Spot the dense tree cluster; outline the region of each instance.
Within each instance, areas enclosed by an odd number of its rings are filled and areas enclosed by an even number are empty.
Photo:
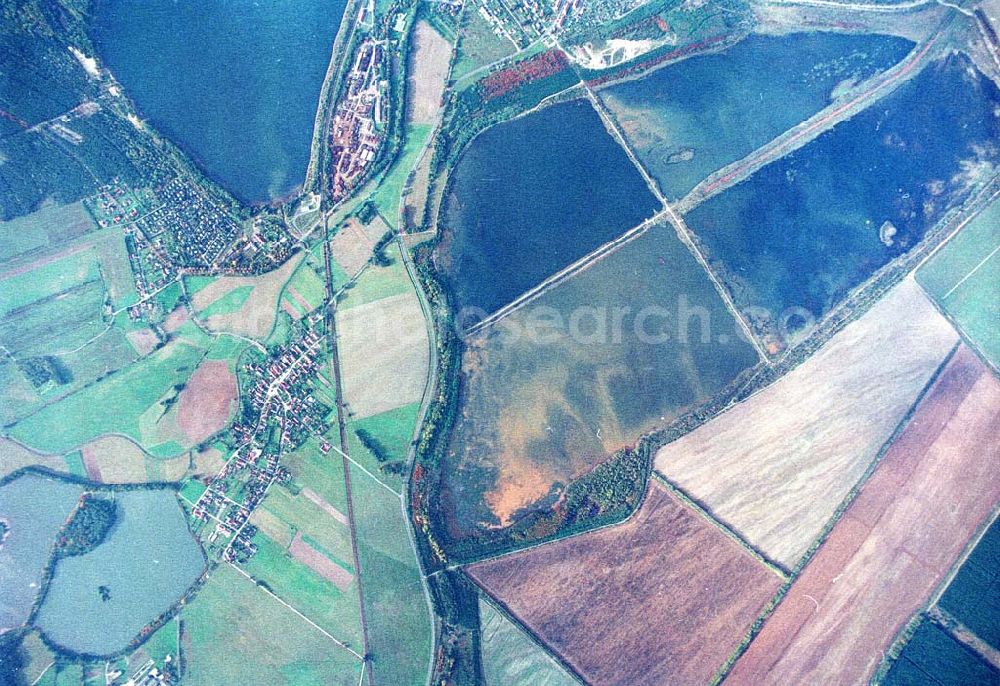
[[[113,527],[118,515],[118,507],[114,500],[88,493],[83,495],[76,509],[57,540],[55,553],[59,557],[65,557],[84,554],[91,551],[103,542]]]

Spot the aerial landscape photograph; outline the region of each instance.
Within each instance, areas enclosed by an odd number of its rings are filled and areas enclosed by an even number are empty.
[[[0,0],[0,686],[1000,686],[1000,0]]]

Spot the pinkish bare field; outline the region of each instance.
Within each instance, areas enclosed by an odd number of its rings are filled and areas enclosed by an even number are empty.
[[[969,349],[962,346],[865,485],[746,652],[736,664],[726,684],[800,684],[867,683],[895,636],[938,586],[979,526],[1000,499],[1000,383]]]
[[[347,591],[355,577],[349,572],[333,562],[322,553],[312,547],[302,539],[302,533],[296,533],[289,549],[290,554],[297,560],[305,564],[318,574],[335,585],[342,591]]]
[[[596,685],[707,684],[743,638],[755,618],[781,585],[781,578],[654,481],[639,512],[627,523],[467,567],[468,573],[589,682]]]
[[[337,313],[338,349],[343,370],[344,399],[354,417],[361,418],[387,411],[420,400],[423,394],[429,366],[427,331],[422,309],[415,293],[411,291],[347,309],[339,309]]]
[[[409,98],[407,114],[411,122],[420,124],[433,123],[440,109],[442,97],[451,57],[451,44],[425,21],[419,21],[416,25],[413,36],[415,48],[413,55],[408,86]]]
[[[202,363],[190,378],[180,395],[178,403],[177,423],[191,443],[199,443],[220,430],[225,426],[232,412],[238,393],[236,376],[229,370],[226,361],[207,361]]]
[[[663,447],[656,456],[655,468],[776,561],[792,568],[814,541],[849,491],[858,481],[957,340],[957,334],[930,303],[912,279],[906,279],[857,321],[849,324],[808,360],[767,388],[680,439]]]

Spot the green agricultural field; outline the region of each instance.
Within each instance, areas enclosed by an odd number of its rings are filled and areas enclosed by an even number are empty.
[[[1000,557],[1000,519],[991,525],[962,566],[940,599],[938,605],[996,650],[1000,650]]]
[[[13,401],[0,408],[0,419],[5,425],[35,412],[43,404],[53,402],[79,390],[101,377],[128,365],[137,359],[138,355],[127,339],[124,332],[116,326],[109,328],[102,325],[61,332],[57,323],[50,326],[50,337],[26,341],[32,347],[20,350],[21,360],[19,365],[6,361],[0,364],[0,394]],[[29,360],[29,354],[38,356]],[[28,378],[34,374],[34,383]],[[36,376],[41,369],[42,376]]]
[[[249,345],[245,340],[234,336],[221,335],[216,338],[214,343],[206,355],[206,360],[223,360],[227,361],[230,371],[236,372],[238,365],[238,361],[243,352]],[[190,322],[184,326],[190,325],[191,328],[203,334],[204,333]]]
[[[182,500],[192,505],[196,502],[207,489],[206,485],[195,479],[191,478],[186,480],[180,490],[179,495]]]
[[[104,312],[106,301],[113,306],[124,306],[136,301],[136,296],[120,230],[106,230],[45,247],[44,252],[36,251],[22,259],[5,274],[0,273],[0,344],[19,360],[20,371],[34,388],[26,393],[16,391],[20,384],[16,378],[5,374],[0,384],[11,389],[20,402],[5,418],[20,417],[36,409],[40,401],[49,401],[67,394],[103,375],[133,361],[137,355],[119,330],[113,330]]]
[[[930,683],[947,684],[996,684],[1000,678],[1000,673],[931,620],[924,619],[893,664],[885,677],[881,682],[881,686],[911,686]]]
[[[357,686],[361,671],[361,661],[230,566],[224,565],[212,572],[207,584],[181,612],[184,629],[182,643],[185,659],[184,683],[196,686],[213,686],[217,684],[262,683],[275,685],[326,684],[333,686]]]
[[[430,612],[424,593],[421,574],[414,550],[409,539],[401,501],[360,469],[351,466],[351,481],[362,584],[369,634],[369,649],[372,656],[371,668],[376,682],[403,686],[408,684],[419,685],[425,683],[431,658],[433,629]]]
[[[459,33],[458,52],[452,71],[452,78],[458,80],[475,70],[493,63],[513,54],[517,49],[510,40],[496,35],[491,27],[479,13],[477,5],[469,5],[465,12]]]
[[[193,295],[215,281],[217,277],[200,275],[196,275],[194,276],[185,276],[184,279],[185,287],[189,295]]]
[[[372,200],[383,218],[390,226],[398,228],[398,223],[401,200],[401,193],[409,175],[416,165],[422,152],[426,146],[433,127],[427,124],[407,125],[405,133],[405,141],[403,149],[396,161],[379,184],[378,188],[372,196]]]
[[[83,459],[82,453],[79,449],[66,454],[63,458],[66,464],[67,470],[72,474],[79,477],[87,478],[87,474]]]
[[[296,495],[283,486],[277,485],[269,490],[266,498],[260,507],[289,526],[293,534],[299,532],[312,538],[325,550],[332,554],[340,564],[350,564],[352,553],[349,528],[308,497],[305,487]],[[342,466],[337,463],[336,467],[342,472]]]
[[[280,346],[285,346],[290,343],[292,330],[292,320],[289,314],[280,309],[277,313],[274,326],[264,343],[267,347]]]
[[[350,420],[349,425],[349,451],[352,458],[398,492],[402,492],[403,482],[409,475],[404,471],[396,472],[391,469],[382,469],[383,465],[401,462],[405,462],[415,429],[420,403],[412,403],[399,408],[358,420]],[[381,453],[381,460],[370,447]]]
[[[81,201],[66,205],[48,205],[29,215],[5,222],[0,222],[0,264],[31,253],[42,251],[49,247],[70,241],[96,229],[96,225]]]
[[[84,283],[102,280],[96,253],[93,249],[85,249],[41,264],[34,268],[26,270],[18,270],[16,274],[4,276],[0,282],[0,315],[7,315],[13,310],[29,305],[37,301],[60,294]]]
[[[325,279],[326,273],[326,269],[324,265],[324,260],[323,241],[319,241],[310,249],[307,261],[321,278]],[[348,282],[350,278],[337,263],[336,260],[331,260],[330,264],[332,272],[331,276],[332,286],[334,293],[341,287]]]
[[[321,306],[326,296],[326,291],[324,282],[307,260],[303,262],[295,272],[285,288],[284,299],[306,313]],[[289,290],[294,290],[299,297],[295,297]],[[300,301],[300,298],[305,301],[305,308]]]
[[[13,654],[15,663],[20,663],[17,673],[21,679],[15,681],[15,685],[40,683],[55,684],[55,656],[49,648],[45,645],[40,636],[35,630],[24,634],[19,640],[12,638],[10,634],[4,636],[4,641],[0,646],[0,650],[5,653],[9,649]],[[9,673],[9,667],[5,669],[6,665],[0,665],[0,680]]]
[[[253,539],[259,550],[244,568],[254,578],[265,583],[270,590],[332,635],[358,652],[362,652],[363,644],[357,583],[352,583],[346,590],[342,591],[301,562],[297,561],[280,545],[264,535],[259,534]]]
[[[86,387],[44,408],[16,423],[10,434],[18,440],[43,452],[64,453],[103,434],[112,433],[125,434],[147,449],[155,447],[144,442],[139,419],[165,398],[175,396],[174,387],[186,381],[195,370],[205,354],[205,350],[180,342],[173,342],[99,382]]]
[[[101,273],[107,287],[109,298],[113,307],[117,310],[121,310],[137,303],[139,299],[129,261],[127,248],[124,240],[124,236],[119,229],[109,229],[95,245],[100,261]]]
[[[254,289],[253,285],[246,285],[235,288],[211,303],[198,314],[204,317],[231,314],[240,310]]]
[[[338,305],[338,309],[347,309],[409,291],[413,288],[397,244],[393,243],[384,250],[392,264],[385,266],[372,265],[367,268],[353,285],[342,295]]]
[[[579,682],[572,676],[548,653],[482,597],[479,602],[483,675],[487,686],[503,686],[507,684],[531,684],[535,686],[578,686]]]
[[[159,306],[161,311],[164,315],[174,310],[179,303],[183,293],[182,287],[179,281],[175,281],[170,284],[157,293],[154,299]]]
[[[320,451],[319,442],[316,438],[312,437],[293,452],[282,457],[282,463],[292,474],[292,487],[298,491],[307,486],[327,502],[343,512],[347,511],[347,500],[343,474],[342,457],[332,449],[326,456]],[[337,432],[332,430],[330,440],[332,444],[336,439],[332,436]]]
[[[36,682],[36,686],[79,686],[84,683],[84,669],[82,665],[75,663],[69,663],[63,662],[55,664],[44,674],[40,680]]]
[[[19,358],[25,358],[74,350],[100,334],[108,325],[100,319],[106,290],[100,280],[91,280],[51,296],[13,310],[0,318],[0,343]]]
[[[997,230],[1000,220],[1000,201],[995,201],[979,214],[917,271],[917,280],[952,320],[966,339],[983,355],[987,358],[995,369],[1000,369],[1000,327],[996,326],[1000,318],[1000,241]]]
[[[163,665],[169,655],[171,660],[177,660],[179,653],[179,633],[178,621],[175,617],[160,628],[134,653],[128,657],[127,666],[134,670],[142,666],[147,660],[152,659],[157,665]]]

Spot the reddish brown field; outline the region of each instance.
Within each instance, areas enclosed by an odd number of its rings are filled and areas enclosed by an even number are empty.
[[[343,591],[348,590],[355,577],[348,571],[333,562],[321,552],[315,549],[302,539],[302,535],[300,531],[295,536],[288,550],[293,558],[305,564],[311,569]]]
[[[964,345],[955,355],[871,477],[726,680],[733,684],[866,683],[899,630],[930,596],[961,553],[969,539],[1000,498],[1000,473],[996,468],[1000,454],[1000,383]]]
[[[103,476],[101,472],[97,457],[92,451],[84,449],[82,451],[82,458],[87,478],[98,483],[103,482]]]
[[[469,574],[592,685],[686,684],[707,683],[740,642],[754,620],[779,587],[782,580],[715,527],[654,482],[639,513],[623,524],[468,567]]]
[[[192,443],[201,442],[223,428],[227,422],[238,393],[236,378],[224,361],[206,361],[198,367],[187,383],[179,398],[177,421],[181,429]]]
[[[292,319],[296,321],[300,320],[302,316],[288,300],[282,298],[281,304],[282,308]]]

